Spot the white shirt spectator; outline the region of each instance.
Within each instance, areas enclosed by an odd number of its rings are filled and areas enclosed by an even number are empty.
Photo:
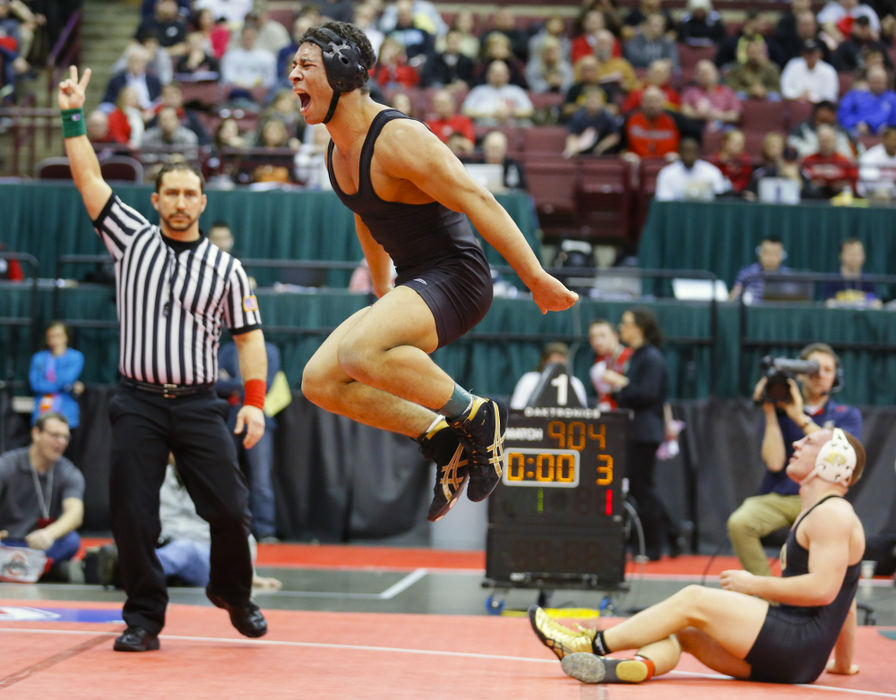
[[[505,115],[512,120],[513,114],[532,114],[534,107],[526,91],[517,85],[508,84],[498,87],[487,84],[483,84],[475,87],[470,91],[463,103],[462,112],[481,123],[488,123],[492,120],[498,119],[498,115]]]
[[[712,200],[715,196],[730,190],[730,184],[720,170],[709,162],[698,159],[690,169],[686,168],[681,161],[675,161],[664,167],[658,173],[656,184],[655,199],[662,201],[700,200],[705,201]]]
[[[802,56],[798,56],[787,62],[781,75],[781,94],[786,99],[797,99],[807,90],[809,99],[813,103],[825,100],[833,102],[837,102],[839,90],[839,80],[836,70],[827,62],[819,60],[811,70]]]
[[[896,199],[896,152],[892,155],[888,154],[883,144],[877,144],[860,156],[859,161],[859,175],[858,188],[859,194],[863,196],[876,195],[881,195],[890,200]]]
[[[416,26],[425,30],[436,36],[442,37],[447,32],[448,27],[436,6],[428,0],[413,0],[413,12]],[[384,9],[379,21],[379,26],[382,31],[387,34],[394,29],[397,23],[397,9],[394,1]]]
[[[270,88],[276,81],[276,57],[270,51],[258,47],[248,50],[240,46],[236,46],[225,53],[221,61],[221,77],[224,84],[248,89],[261,86]]]

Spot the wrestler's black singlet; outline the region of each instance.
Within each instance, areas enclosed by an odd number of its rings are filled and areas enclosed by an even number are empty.
[[[823,672],[854,598],[860,576],[860,562],[847,567],[842,585],[835,599],[829,605],[809,607],[782,605],[769,607],[765,621],[746,659],[751,666],[750,680],[785,683],[811,683]],[[832,495],[820,500],[796,522],[789,532],[784,548],[782,577],[791,577],[808,573],[808,551],[797,542],[796,534],[799,525],[808,514],[826,500],[840,496]]]
[[[409,118],[401,112],[389,109],[378,113],[371,124],[361,151],[357,194],[347,194],[341,190],[333,173],[332,155],[334,144],[330,142],[327,154],[328,173],[333,190],[345,205],[361,218],[373,237],[389,254],[397,270],[396,284],[410,286],[424,299],[434,316],[438,333],[440,347],[457,339],[478,323],[487,312],[492,299],[492,284],[490,270],[484,254],[465,215],[451,210],[437,202],[419,205],[385,201],[376,194],[371,181],[370,170],[376,140],[384,125],[393,119]]]

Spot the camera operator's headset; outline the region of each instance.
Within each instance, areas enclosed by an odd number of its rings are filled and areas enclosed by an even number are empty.
[[[321,48],[323,63],[328,82],[334,91],[327,114],[323,120],[324,124],[328,123],[334,114],[339,98],[342,93],[351,91],[364,86],[368,80],[369,74],[367,68],[363,65],[361,51],[356,44],[325,27],[321,27],[311,30],[316,34],[326,36],[326,41],[312,35],[305,35],[299,43],[312,43]]]
[[[807,360],[812,353],[819,352],[830,355],[835,361],[835,378],[829,393],[833,393],[837,392],[843,388],[843,372],[841,362],[839,357],[832,348],[832,347],[824,343],[811,343],[803,348],[800,352],[799,356],[801,360]]]

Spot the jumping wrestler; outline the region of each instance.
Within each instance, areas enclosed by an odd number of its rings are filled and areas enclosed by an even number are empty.
[[[468,222],[511,264],[543,313],[568,309],[578,297],[544,269],[511,218],[488,191],[474,182],[452,152],[423,124],[373,101],[364,87],[375,56],[364,33],[352,24],[333,22],[307,30],[294,57],[290,77],[307,124],[324,124],[331,137],[326,161],[333,190],[355,214],[356,229],[379,300],[349,317],[326,339],[304,368],[302,393],[322,408],[373,426],[417,438],[425,455],[437,463],[437,479],[429,520],[441,518],[456,501],[469,476],[468,497],[476,502],[485,499],[501,479],[507,408],[503,403],[470,394],[434,363],[429,354],[461,337],[484,317],[493,298],[489,266]],[[398,271],[393,287],[390,260]]]
[[[853,663],[856,621],[855,597],[865,542],[862,525],[844,495],[860,477],[865,463],[865,450],[855,437],[837,428],[813,432],[794,444],[794,454],[787,467],[787,474],[799,484],[803,510],[792,528],[781,553],[782,577],[757,576],[741,569],[721,572],[722,590],[693,585],[613,627],[593,632],[575,631],[552,620],[540,607],[530,609],[530,620],[537,637],[561,659],[565,673],[584,682],[639,682],[674,669],[683,650],[692,654],[708,667],[738,679],[784,683],[811,683],[826,669],[832,673],[855,674],[859,667]],[[634,657],[610,659],[606,654],[637,648]]]

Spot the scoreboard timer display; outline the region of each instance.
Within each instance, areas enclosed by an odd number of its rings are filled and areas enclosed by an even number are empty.
[[[525,581],[575,583],[580,579],[594,586],[612,587],[624,580],[625,548],[625,521],[622,484],[626,475],[631,414],[627,411],[606,412],[588,408],[536,406],[511,411],[504,446],[506,461],[501,483],[489,499],[489,518],[486,552],[486,577],[495,581],[517,583]]]

